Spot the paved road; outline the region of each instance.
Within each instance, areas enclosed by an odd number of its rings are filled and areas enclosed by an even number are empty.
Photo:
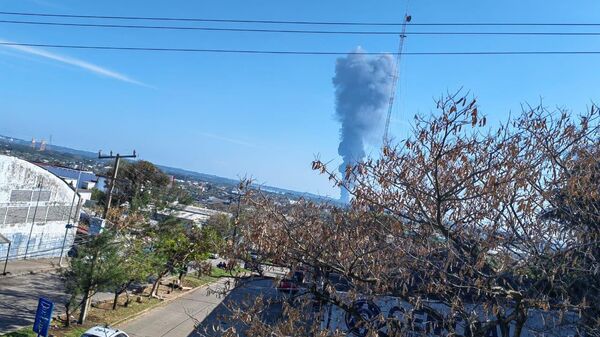
[[[202,321],[223,299],[214,294],[209,294],[208,288],[203,287],[186,294],[179,298],[159,307],[154,309],[138,318],[118,326],[117,327],[128,333],[132,337],[160,337],[164,336],[175,337],[184,337],[189,335],[194,329],[196,322]],[[214,285],[209,288],[219,287],[222,285]]]
[[[258,278],[245,284],[229,293],[221,302],[197,327],[193,332],[188,335],[190,337],[213,337],[222,336],[222,331],[234,325],[237,331],[243,335],[244,327],[240,324],[232,324],[226,320],[221,319],[231,313],[229,308],[236,307],[243,307],[252,303],[260,294],[265,300],[278,298],[282,295],[277,292],[274,286],[273,280],[268,278],[262,279]],[[262,319],[267,322],[274,322],[279,318],[282,312],[282,304],[271,304],[267,309],[262,312]]]
[[[232,291],[225,297],[210,295],[205,287],[189,293],[134,320],[125,323],[117,327],[133,337],[188,337],[221,336],[221,332],[214,331],[214,327],[228,328],[228,324],[220,318],[228,313],[228,308],[233,304],[238,305],[252,300],[259,294],[267,296],[277,296],[271,279],[256,279],[245,285]],[[281,312],[281,307],[273,307],[269,314],[276,316]],[[210,289],[216,289],[220,285],[212,285]]]
[[[13,331],[33,324],[38,301],[39,297],[44,297],[49,299],[55,303],[54,315],[64,312],[64,304],[67,298],[64,292],[64,285],[58,274],[54,273],[48,273],[46,274],[34,274],[0,279],[0,333]],[[103,293],[95,295],[94,300],[103,300],[112,299],[113,294],[107,293]]]
[[[177,336],[187,336],[193,333],[195,322],[201,322],[204,329],[215,324],[222,325],[217,316],[228,312],[222,303],[223,298],[215,295],[207,295],[206,289],[199,289],[161,307],[160,307],[137,319],[127,323],[122,326],[125,331],[130,332],[132,337]],[[36,274],[0,279],[0,333],[10,332],[33,324],[36,309],[39,297],[46,297],[55,303],[55,315],[59,314],[64,312],[64,304],[67,298],[64,292],[64,285],[58,274],[53,273]],[[225,297],[225,303],[231,302],[237,303],[260,294],[275,294],[272,280],[267,279],[253,281],[241,288],[235,290]],[[95,295],[94,300],[111,300],[113,295],[108,292]]]
[[[0,279],[0,332],[8,332],[33,324],[39,296],[40,297],[45,297],[53,301],[59,311],[65,306],[63,304],[67,298],[63,290],[63,284],[57,274],[36,274],[24,276]]]

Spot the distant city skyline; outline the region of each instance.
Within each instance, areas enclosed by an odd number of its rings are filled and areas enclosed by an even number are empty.
[[[141,158],[160,164],[230,178],[249,176],[266,185],[336,197],[340,194],[325,177],[311,170],[311,162],[316,156],[336,169],[342,161],[338,154],[340,126],[335,117],[334,74],[337,55],[265,55],[88,50],[2,45],[0,51],[0,134],[24,139],[53,137],[52,144],[95,152],[99,150],[121,152],[137,150]],[[600,75],[600,55],[424,56],[406,55],[402,60],[398,95],[392,119],[391,135],[397,139],[405,138],[412,115],[435,110],[434,98],[461,89],[476,96],[484,114],[492,124],[506,119],[509,113],[519,112],[521,103],[544,103],[547,107],[563,106],[577,112],[598,101],[596,78]],[[0,23],[0,42],[12,43],[255,50],[301,50],[349,52],[358,47],[370,52],[395,51],[398,43],[397,35],[341,35],[192,31],[51,26]],[[279,20],[401,22],[406,8],[406,1],[306,1],[295,3],[267,0],[252,3],[241,1],[200,2],[178,1],[162,2],[130,1],[85,2],[72,0],[4,0],[0,6],[0,11],[121,16],[144,16]],[[464,1],[455,3],[426,0],[409,2],[412,23],[454,22],[600,23],[600,2],[588,0],[579,2],[577,7],[558,1],[507,1],[499,3]],[[599,36],[434,36],[408,35],[405,52],[450,51],[598,51]],[[408,31],[571,31],[596,32],[597,28],[523,27],[414,27]],[[226,27],[348,30],[380,30],[397,31],[399,27],[294,27],[236,23]],[[105,23],[100,20],[24,17],[0,15],[3,20],[94,23]],[[225,27],[222,23],[168,23],[168,25]],[[380,139],[373,139],[366,152],[376,156]],[[114,21],[110,23],[131,24],[126,21]],[[158,24],[145,21],[135,24]]]

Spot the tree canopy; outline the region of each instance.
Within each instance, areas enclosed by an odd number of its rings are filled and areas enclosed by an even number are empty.
[[[541,331],[598,334],[600,326],[598,319],[599,237],[588,234],[597,228],[599,182],[598,178],[599,114],[596,105],[578,117],[565,110],[550,111],[542,107],[529,107],[521,114],[495,127],[488,126],[475,100],[459,96],[447,96],[438,101],[436,114],[415,116],[411,136],[397,145],[384,147],[379,157],[348,166],[343,177],[319,160],[313,162],[313,168],[326,176],[337,186],[346,187],[354,198],[346,208],[304,201],[284,210],[266,196],[258,195],[248,199],[253,209],[241,226],[243,241],[229,253],[240,258],[251,249],[264,259],[293,270],[308,270],[317,281],[297,297],[306,299],[305,306],[317,301],[325,308],[343,313],[349,329],[361,336],[402,336],[415,327],[417,315],[426,315],[425,332],[442,334],[520,336]],[[287,308],[278,323],[264,322],[258,314],[261,301],[253,307],[234,312],[233,318],[244,322],[257,336],[282,335],[294,336],[335,334],[316,317],[309,323],[301,318],[307,307]],[[381,298],[395,299],[403,303],[395,314],[374,310]],[[334,283],[336,278],[349,286],[341,292]]]
[[[130,162],[128,161],[122,161],[119,169],[117,178],[115,182],[114,200],[118,203],[128,202],[132,210],[139,210],[151,205],[156,209],[161,209],[170,203],[177,202],[184,204],[189,204],[192,200],[189,194],[179,186],[173,182],[171,178],[150,162],[142,160]],[[109,170],[108,174],[109,176],[113,173]]]

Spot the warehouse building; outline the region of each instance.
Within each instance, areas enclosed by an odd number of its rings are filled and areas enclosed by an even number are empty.
[[[158,212],[155,216],[158,221],[166,219],[168,217],[173,217],[179,220],[184,224],[188,225],[192,225],[201,227],[213,216],[219,215],[223,215],[229,218],[233,216],[231,213],[221,211],[198,207],[192,206],[181,206],[181,207],[163,210]]]
[[[25,258],[29,259],[55,257],[59,257],[64,243],[66,252],[74,240],[76,228],[65,229],[68,223],[73,223],[79,211],[80,198],[73,188],[64,180],[43,168],[23,160],[13,157],[0,155],[0,258],[8,256],[8,260]],[[2,243],[7,241],[11,243]]]
[[[92,190],[95,188],[104,189],[103,179],[92,172],[54,165],[43,163],[34,163],[62,179],[72,186],[77,185],[77,192],[82,200],[82,204],[85,205],[86,201],[91,200],[92,194]],[[97,184],[100,182],[100,186]]]

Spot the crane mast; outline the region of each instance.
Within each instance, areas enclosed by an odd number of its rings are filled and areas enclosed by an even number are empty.
[[[396,55],[394,67],[393,72],[392,86],[388,104],[388,108],[387,115],[384,132],[383,142],[384,146],[388,146],[389,140],[389,128],[391,116],[397,88],[398,84],[400,68],[402,53],[403,52],[406,29],[407,25],[411,20],[411,16],[406,13],[405,15],[399,40],[398,50]]]

